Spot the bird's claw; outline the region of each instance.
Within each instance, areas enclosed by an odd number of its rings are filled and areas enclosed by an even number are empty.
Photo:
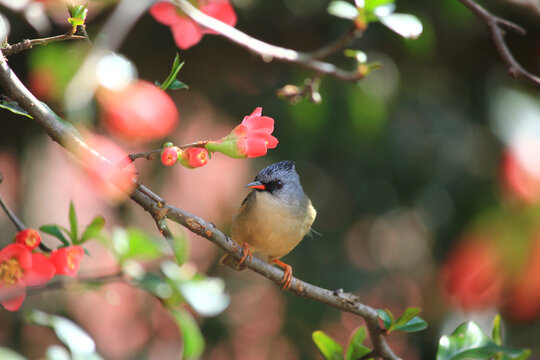
[[[252,254],[249,248],[249,247],[248,243],[245,242],[242,247],[242,256],[240,260],[237,263],[238,266],[242,265],[246,259],[248,257],[250,262],[252,259]]]
[[[282,286],[282,290],[287,290],[290,288],[292,281],[292,268],[290,265],[286,264],[281,261],[277,259],[276,258],[273,262],[284,269],[284,273],[283,278],[278,282],[283,285]]]

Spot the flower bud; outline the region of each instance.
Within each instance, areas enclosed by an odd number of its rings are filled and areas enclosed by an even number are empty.
[[[184,150],[181,150],[179,154],[178,161],[184,166],[188,168],[192,168],[201,167],[207,164],[209,159],[209,155],[207,150],[203,148],[188,148]]]
[[[164,148],[161,153],[161,161],[163,165],[167,166],[171,166],[175,164],[178,158],[178,155],[181,150],[176,146],[171,146]]]
[[[17,233],[15,237],[15,243],[18,243],[23,245],[27,247],[30,251],[34,249],[39,245],[41,241],[41,237],[39,233],[34,229],[30,228],[28,228]]]

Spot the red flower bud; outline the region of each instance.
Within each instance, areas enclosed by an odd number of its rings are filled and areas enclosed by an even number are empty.
[[[251,158],[265,155],[268,149],[272,149],[276,147],[278,143],[278,139],[271,135],[274,129],[274,119],[266,116],[261,116],[262,112],[262,108],[258,106],[251,115],[245,117],[240,125],[236,126],[230,134],[216,142],[209,142],[205,147],[211,151],[217,151],[234,158]]]
[[[56,250],[51,253],[50,260],[56,269],[56,273],[60,275],[76,276],[79,269],[80,262],[83,258],[84,254],[84,249],[80,246],[74,245],[71,246],[60,248]]]
[[[168,95],[158,87],[147,81],[139,80],[118,91],[101,88],[96,95],[101,107],[103,120],[107,129],[116,135],[130,141],[150,141],[160,139],[170,134],[177,125],[179,117],[177,109],[174,103]]]
[[[192,168],[201,167],[207,164],[209,159],[209,155],[207,150],[203,148],[188,148],[181,151],[179,161],[182,165],[188,168]]]
[[[17,233],[15,237],[15,242],[23,245],[27,247],[30,251],[34,249],[39,245],[41,241],[41,237],[39,233],[34,229],[28,228]]]
[[[167,166],[171,166],[175,164],[178,158],[178,155],[181,150],[176,146],[169,146],[162,150],[161,155],[161,161],[163,165]]]

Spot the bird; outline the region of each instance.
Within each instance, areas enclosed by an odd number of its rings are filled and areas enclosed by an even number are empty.
[[[295,169],[295,162],[286,160],[269,165],[260,171],[252,182],[244,187],[253,189],[246,197],[233,217],[231,232],[232,240],[242,247],[243,255],[238,261],[228,253],[221,258],[220,263],[241,271],[246,258],[252,258],[252,252],[269,263],[276,264],[284,269],[284,275],[280,282],[283,290],[289,290],[292,280],[292,266],[278,260],[293,250],[309,232],[316,216],[316,211],[301,185],[299,176]]]

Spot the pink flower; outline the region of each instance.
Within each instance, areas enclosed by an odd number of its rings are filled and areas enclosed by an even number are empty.
[[[197,44],[202,38],[204,34],[217,34],[209,29],[202,27],[184,14],[176,7],[172,4],[168,2],[157,2],[150,10],[150,14],[159,22],[170,27],[177,46],[182,49],[187,49]],[[195,2],[201,11],[206,14],[231,26],[235,26],[237,19],[233,8],[227,0],[200,0]]]
[[[231,133],[217,142],[209,142],[206,146],[207,150],[221,152],[233,158],[249,158],[262,156],[266,154],[268,149],[272,149],[276,147],[278,143],[278,139],[271,135],[274,129],[274,119],[266,116],[262,116],[262,107],[257,107],[250,116],[245,116],[241,124],[235,127]]]
[[[201,167],[207,164],[209,159],[209,155],[207,150],[202,148],[188,148],[181,151],[179,159],[180,163],[184,166],[188,168],[192,168]]]
[[[163,138],[171,133],[175,128],[179,119],[178,111],[174,103],[167,93],[148,81],[140,80],[129,85],[124,89],[116,91],[103,88],[98,91],[97,98],[101,106],[103,121],[108,130],[114,134],[128,141],[151,141]]]
[[[80,263],[84,256],[84,249],[80,246],[74,245],[72,246],[60,248],[52,252],[50,257],[50,261],[54,266],[58,275],[76,276],[79,269]]]
[[[47,257],[40,253],[31,253],[27,247],[21,244],[10,244],[0,251],[0,303],[9,311],[16,311],[21,307],[26,295],[26,287],[43,285],[51,279],[55,273],[55,269]]]
[[[30,251],[34,249],[39,245],[41,241],[41,237],[38,232],[34,229],[28,228],[17,233],[15,237],[15,242],[23,245],[27,247]]]

